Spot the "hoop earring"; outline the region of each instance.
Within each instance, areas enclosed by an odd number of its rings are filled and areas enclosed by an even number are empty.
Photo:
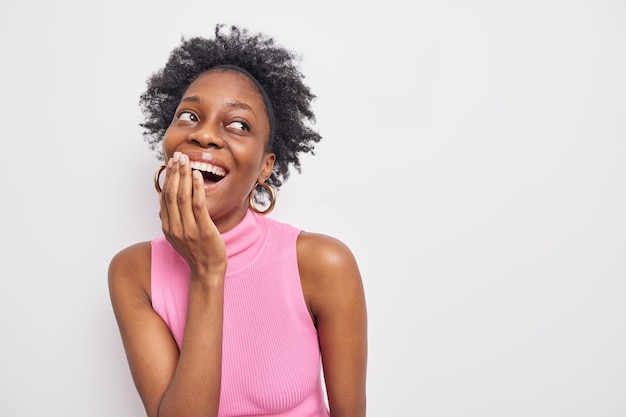
[[[165,165],[161,165],[156,171],[154,175],[154,185],[156,190],[159,195],[162,191],[159,180],[161,173],[165,170],[166,166]]]
[[[265,183],[257,183],[252,190],[249,197],[249,205],[252,210],[257,213],[262,215],[266,215],[270,213],[274,208],[276,200],[276,193],[273,187]],[[261,210],[256,206],[255,201],[256,187],[260,185],[265,189],[266,189],[270,195],[270,201],[269,205],[265,210]]]

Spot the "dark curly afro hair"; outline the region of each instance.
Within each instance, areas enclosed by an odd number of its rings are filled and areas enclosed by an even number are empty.
[[[301,172],[299,153],[313,153],[314,146],[322,137],[309,126],[316,121],[310,103],[315,97],[303,82],[304,76],[298,68],[299,56],[279,45],[271,38],[263,34],[252,34],[246,29],[218,24],[215,29],[215,39],[197,37],[181,40],[181,44],[172,51],[165,66],[148,78],[146,91],[140,96],[140,106],[146,120],[140,124],[144,129],[143,136],[153,150],[157,151],[159,160],[163,160],[160,145],[164,134],[172,120],[176,109],[187,87],[199,76],[214,67],[221,65],[235,65],[248,71],[264,89],[274,109],[275,123],[272,127],[274,134],[269,151],[276,155],[273,172],[267,182],[277,190],[289,176],[290,166]]]

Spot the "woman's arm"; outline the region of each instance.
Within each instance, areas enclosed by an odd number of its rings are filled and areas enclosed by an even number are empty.
[[[302,232],[298,239],[298,259],[304,295],[307,301],[318,331],[325,379],[330,410],[332,417],[364,417],[366,413],[367,320],[366,305],[361,277],[357,264],[352,253],[342,242],[327,236]]]
[[[152,308],[149,295],[151,250],[149,242],[129,247],[114,257],[109,268],[110,294],[133,378],[149,417],[190,416],[216,416],[218,411],[221,379],[223,300],[223,283],[227,260],[224,244],[206,209],[202,178],[194,178],[184,158],[181,162],[170,160],[161,197],[161,216],[164,234],[176,249],[187,261],[190,267],[188,308],[182,347],[180,353],[166,325]]]
[[[219,380],[221,365],[216,366],[217,358],[221,361],[221,290],[190,284],[188,316],[184,337],[184,348],[180,355],[174,339],[165,323],[152,308],[149,295],[149,277],[150,243],[146,242],[126,248],[114,257],[109,266],[109,288],[113,308],[117,321],[133,379],[149,417],[176,415],[193,415],[192,410],[217,409],[219,398]],[[201,322],[212,325],[197,326]],[[198,413],[206,416],[211,413]]]

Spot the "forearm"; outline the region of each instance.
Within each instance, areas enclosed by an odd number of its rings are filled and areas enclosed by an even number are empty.
[[[220,394],[222,353],[223,295],[223,276],[204,279],[193,272],[190,281],[187,317],[183,339],[183,343],[176,369],[172,380],[162,399],[159,409],[158,417],[184,416],[188,417],[201,416],[217,416]]]

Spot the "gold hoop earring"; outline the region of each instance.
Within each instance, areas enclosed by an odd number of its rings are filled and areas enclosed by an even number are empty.
[[[270,213],[274,208],[276,200],[276,193],[273,187],[265,183],[257,183],[252,190],[249,197],[249,205],[252,210],[257,213],[262,215],[266,215]],[[260,185],[269,192],[270,198],[269,206],[264,210],[260,210],[256,205],[255,201],[256,187]]]
[[[156,190],[159,195],[162,191],[159,180],[161,173],[165,170],[166,166],[165,165],[161,165],[156,171],[154,175],[154,185]]]

